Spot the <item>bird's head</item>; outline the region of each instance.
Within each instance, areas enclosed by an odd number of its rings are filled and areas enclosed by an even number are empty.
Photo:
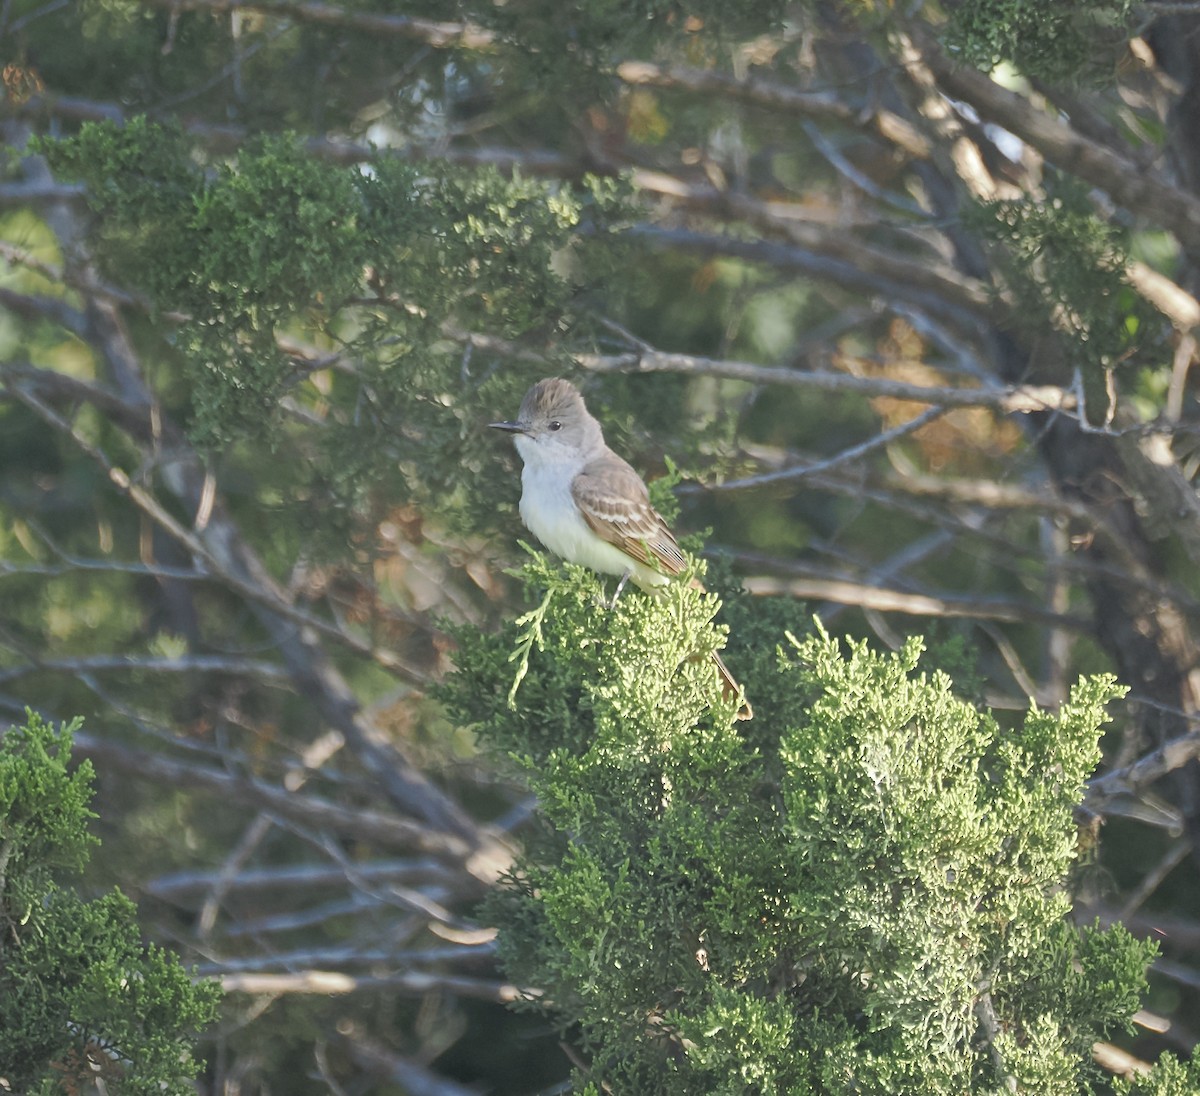
[[[519,453],[526,463],[536,462],[578,460],[604,445],[600,424],[588,411],[578,390],[571,382],[560,378],[548,378],[538,382],[527,391],[515,420],[489,423],[490,427],[511,433]]]

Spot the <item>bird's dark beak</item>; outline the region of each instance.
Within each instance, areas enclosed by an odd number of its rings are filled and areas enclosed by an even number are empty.
[[[528,432],[527,426],[523,423],[510,421],[488,423],[489,427],[511,433],[519,433],[523,434]]]

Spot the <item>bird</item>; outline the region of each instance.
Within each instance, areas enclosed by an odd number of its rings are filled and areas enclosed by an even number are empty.
[[[523,463],[520,514],[525,525],[546,548],[559,557],[601,574],[619,576],[616,598],[627,580],[652,595],[688,568],[688,562],[667,523],[651,504],[646,485],[636,470],[605,443],[601,424],[588,410],[579,389],[568,380],[556,377],[540,380],[525,393],[516,420],[488,423],[491,428],[510,433]],[[738,719],[751,719],[753,711],[718,652],[712,654],[727,696],[741,697]]]

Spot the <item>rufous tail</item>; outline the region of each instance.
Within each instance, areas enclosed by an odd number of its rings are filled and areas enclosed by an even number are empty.
[[[751,706],[742,693],[741,689],[718,652],[714,651],[712,657],[722,680],[725,698],[741,696],[741,704],[736,714],[735,718],[739,720],[748,720],[754,717]]]
[[[731,673],[718,652],[714,651],[712,656],[722,680],[725,698],[741,696],[741,704],[736,714],[735,718],[739,720],[748,720],[753,718],[753,711],[751,706],[744,696],[738,683]],[[705,586],[698,579],[693,578],[690,584],[692,588],[707,592]]]

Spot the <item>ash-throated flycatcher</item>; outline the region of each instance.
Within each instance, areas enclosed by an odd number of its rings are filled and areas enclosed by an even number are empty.
[[[544,546],[563,559],[634,583],[649,593],[686,569],[687,562],[665,521],[650,504],[646,485],[632,467],[606,445],[599,422],[589,413],[577,388],[565,379],[551,378],[537,382],[524,396],[517,420],[488,424],[512,434],[523,463],[520,514],[525,524]],[[740,695],[740,689],[717,652],[713,656],[728,695]],[[743,699],[738,718],[751,718],[751,708]]]

